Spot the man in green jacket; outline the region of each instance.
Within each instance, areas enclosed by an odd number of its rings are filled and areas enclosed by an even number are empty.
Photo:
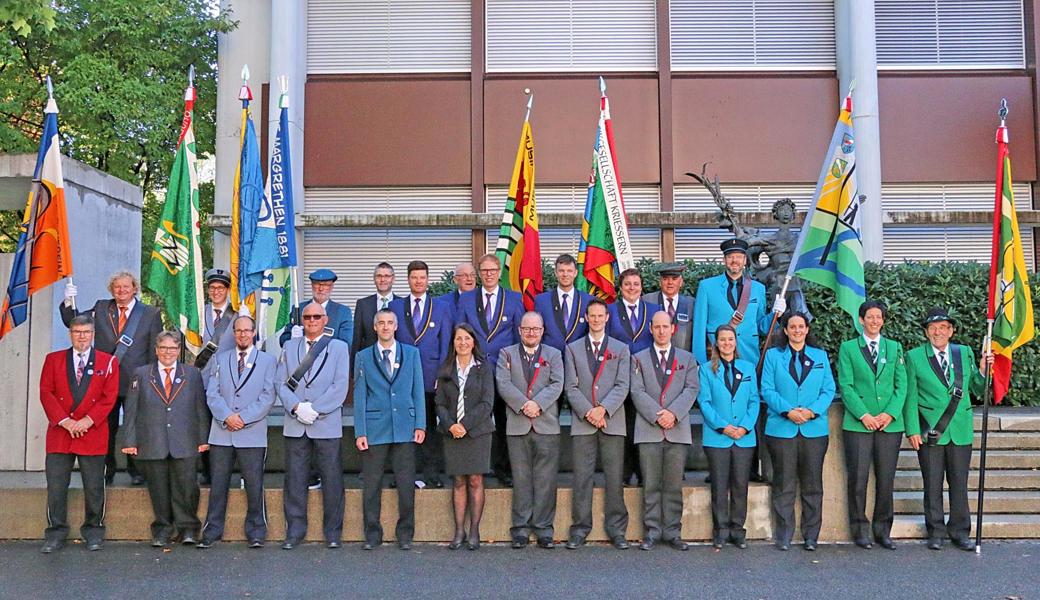
[[[881,335],[881,329],[887,316],[887,308],[883,303],[871,300],[863,303],[859,310],[859,320],[863,328],[863,334],[842,344],[838,356],[838,382],[844,404],[843,438],[847,470],[848,510],[851,532],[857,546],[866,549],[872,548],[872,539],[886,549],[896,549],[890,535],[893,520],[893,485],[904,428],[903,413],[907,389],[907,377],[902,345]],[[872,464],[875,472],[875,500],[872,523],[866,519],[867,487]]]
[[[929,310],[922,324],[929,342],[910,350],[906,356],[908,382],[905,409],[905,429],[909,442],[918,453],[924,484],[924,507],[929,549],[941,550],[944,537],[948,536],[960,550],[973,551],[975,546],[970,539],[970,510],[968,502],[968,478],[974,435],[973,413],[971,409],[970,393],[980,394],[985,390],[984,370],[992,366],[992,354],[985,355],[976,369],[972,348],[950,342],[956,324],[945,309],[935,308]],[[948,522],[944,524],[943,477],[949,482],[950,513]]]

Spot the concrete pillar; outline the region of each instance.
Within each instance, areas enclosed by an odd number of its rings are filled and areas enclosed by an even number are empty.
[[[259,132],[262,115],[260,111],[262,85],[270,80],[269,76],[271,4],[298,4],[273,0],[220,0],[221,10],[231,10],[231,17],[238,22],[238,27],[227,34],[218,34],[218,77],[217,90],[215,192],[215,214],[230,215],[235,171],[238,163],[241,114],[241,105],[238,95],[241,84],[240,74],[244,63],[249,65],[251,76],[249,83],[254,95],[254,122]],[[219,232],[214,235],[214,266],[228,269],[229,257],[229,236]]]
[[[835,0],[836,45],[837,49],[837,71],[841,95],[846,93],[852,81],[855,81],[853,120],[856,138],[856,171],[860,194],[867,195],[862,210],[861,233],[866,260],[880,262],[883,256],[883,213],[881,201],[881,151],[879,122],[875,20],[875,0]]]

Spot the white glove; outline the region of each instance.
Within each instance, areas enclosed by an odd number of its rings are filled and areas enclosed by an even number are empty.
[[[292,339],[303,337],[304,331],[301,325],[294,325],[291,330],[291,337]]]
[[[70,282],[65,285],[64,293],[65,297],[65,304],[70,307],[72,306],[74,299],[78,294],[78,288],[72,283]]]
[[[773,311],[777,314],[783,314],[787,309],[787,304],[786,299],[777,294],[774,301],[773,307]]]
[[[298,421],[305,425],[310,425],[314,423],[320,414],[312,408],[312,403],[308,402],[301,402],[296,409],[296,417]]]

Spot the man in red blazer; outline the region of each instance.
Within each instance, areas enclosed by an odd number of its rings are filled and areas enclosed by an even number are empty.
[[[101,550],[104,537],[105,491],[105,457],[108,446],[108,416],[115,404],[119,385],[119,364],[114,356],[93,349],[94,323],[90,316],[80,315],[70,320],[69,331],[72,348],[51,353],[46,357],[41,376],[40,387],[41,403],[48,420],[45,469],[47,484],[47,513],[48,521],[42,553],[49,554],[63,547],[69,531],[67,520],[67,493],[74,464],[78,459],[85,498],[85,519],[80,531],[89,551]]]

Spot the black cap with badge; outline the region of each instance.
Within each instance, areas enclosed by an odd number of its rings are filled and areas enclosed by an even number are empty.
[[[731,238],[724,241],[720,244],[720,247],[724,256],[732,252],[740,252],[747,254],[750,245],[744,240],[739,238]]]
[[[956,323],[947,310],[939,307],[934,307],[929,309],[921,324],[925,329],[929,324],[943,321],[947,322],[952,326],[956,326]]]

